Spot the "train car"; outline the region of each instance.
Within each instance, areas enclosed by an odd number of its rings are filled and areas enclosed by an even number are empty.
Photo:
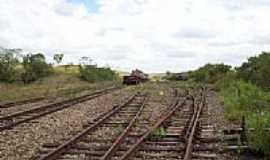
[[[133,70],[129,76],[123,76],[123,84],[128,84],[126,85],[135,84],[135,85],[143,82],[144,82],[148,80],[148,75],[137,69],[135,70]]]

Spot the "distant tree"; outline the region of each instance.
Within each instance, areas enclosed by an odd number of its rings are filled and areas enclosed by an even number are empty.
[[[45,56],[41,53],[37,53],[39,54],[28,54],[23,57],[23,62],[24,72],[22,75],[22,79],[24,82],[25,83],[29,83],[33,81],[40,79],[38,78],[42,78],[46,76],[47,76],[52,73],[53,70],[51,65],[46,63],[46,61]]]
[[[80,78],[83,80],[90,82],[110,81],[116,80],[118,79],[118,75],[110,68],[99,68],[95,65],[81,65],[79,66]]]
[[[166,75],[168,78],[171,74],[171,72],[170,71],[166,71]]]
[[[20,49],[10,49],[0,48],[0,81],[5,82],[14,82],[16,79],[16,66],[19,64],[18,55],[22,50]]]
[[[162,79],[167,80],[171,80],[171,78],[173,75],[174,74],[169,71],[166,71],[165,76],[162,77]]]
[[[247,60],[249,61],[244,63],[238,68],[236,68],[238,77],[247,81],[249,81],[265,89],[270,89],[270,77],[269,79],[270,71],[270,52],[262,52],[261,54],[257,56],[251,57]]]
[[[81,57],[80,60],[79,60],[81,65],[92,65],[93,60],[92,59],[92,58],[85,56],[83,57]]]
[[[200,68],[199,69],[192,72],[191,71],[191,76],[195,81],[199,82],[210,83],[214,83],[221,78],[228,72],[231,70],[231,66],[230,65],[220,64],[206,64],[206,65]]]
[[[60,53],[56,54],[55,54],[53,58],[56,62],[58,64],[60,64],[61,63],[64,56],[64,54],[58,54]]]

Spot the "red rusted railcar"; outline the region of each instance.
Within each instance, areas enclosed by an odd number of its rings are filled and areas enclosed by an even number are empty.
[[[143,82],[144,82],[148,80],[148,75],[137,69],[135,70],[133,70],[129,76],[123,76],[123,84],[128,84],[126,85],[135,84],[135,85]]]

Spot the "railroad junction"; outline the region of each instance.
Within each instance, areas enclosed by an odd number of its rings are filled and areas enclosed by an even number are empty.
[[[98,159],[102,160],[117,159],[121,160],[132,159],[140,160],[149,159],[173,160],[180,159],[186,160],[197,159],[237,159],[237,153],[238,149],[247,150],[243,125],[233,126],[225,122],[221,114],[222,108],[215,93],[211,88],[204,86],[197,87],[183,86],[179,87],[164,83],[158,83],[148,82],[137,86],[130,86],[112,87],[90,93],[70,99],[49,104],[45,104],[38,107],[28,108],[22,111],[10,113],[0,117],[0,135],[2,140],[0,148],[1,152],[0,157],[2,159],[10,158],[16,160],[16,159],[47,160],[75,160]],[[37,101],[44,101],[44,98],[8,103],[1,106],[1,111],[7,109],[26,106],[37,103]],[[235,132],[234,128],[243,129]]]

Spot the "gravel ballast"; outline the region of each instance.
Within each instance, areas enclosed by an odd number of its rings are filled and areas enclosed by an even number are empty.
[[[150,96],[143,112],[139,118],[144,122],[150,122],[149,127],[156,123],[156,122],[162,114],[167,111],[169,106],[174,101],[173,92],[170,87],[161,85],[148,85],[144,90],[144,86],[130,87],[120,90],[114,92],[77,105],[32,121],[32,123],[22,124],[12,130],[0,132],[0,159],[6,160],[28,160],[36,155],[44,144],[60,144],[69,139],[83,129],[83,125],[88,123],[117,104],[125,100],[136,91],[140,90],[143,93],[147,92]],[[209,91],[207,99],[208,107],[208,123],[214,126],[214,130],[221,130],[223,126],[227,123],[223,116],[223,107],[220,102],[216,93],[216,92]],[[113,132],[110,130],[100,130],[98,136],[103,136]],[[224,160],[224,157],[219,158]]]
[[[32,103],[25,104],[12,106],[13,107],[4,108],[0,108],[0,117],[1,117],[16,113],[16,112],[20,112],[37,108],[47,105],[63,101],[68,99],[72,99],[72,98],[81,96],[93,93],[93,91],[84,91],[79,93],[67,96],[57,97],[47,97],[46,99]]]
[[[223,139],[223,133],[219,131],[221,131],[227,127],[225,126],[230,126],[230,122],[227,121],[224,116],[224,107],[221,102],[218,95],[215,91],[209,91],[207,95],[207,99],[208,115],[209,115],[208,119],[208,123],[212,125],[214,130],[220,132],[216,132],[215,135],[221,139]],[[223,160],[228,160],[226,159],[235,160],[239,158],[230,154],[226,153],[222,154],[218,154],[218,159]],[[225,145],[221,142],[219,145],[219,147],[223,147]]]
[[[28,110],[41,107],[41,106],[46,105],[50,103],[52,103],[48,100],[43,100],[38,102],[32,103],[21,105],[15,106],[7,108],[1,108],[0,111],[0,117],[6,116],[14,113]]]
[[[127,97],[127,94],[120,90],[94,99],[83,103],[78,104],[72,107],[66,109],[46,116],[39,119],[33,120],[32,123],[22,124],[15,128],[11,130],[0,132],[0,159],[17,160],[27,160],[34,156],[34,155],[43,144],[59,142],[64,139],[68,139],[82,129],[83,124],[88,122],[95,118],[99,115],[111,109],[116,102],[119,102]]]

